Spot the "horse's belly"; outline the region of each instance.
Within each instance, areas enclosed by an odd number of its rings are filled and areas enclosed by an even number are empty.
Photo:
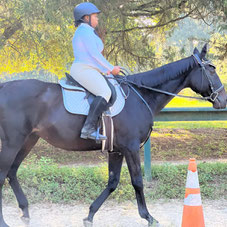
[[[53,134],[51,136],[45,135],[40,135],[40,137],[55,147],[60,148],[64,150],[81,151],[100,150],[101,150],[101,145],[92,140],[87,140],[79,138],[59,138],[57,135]]]

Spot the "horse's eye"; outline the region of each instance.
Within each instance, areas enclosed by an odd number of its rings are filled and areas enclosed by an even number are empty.
[[[214,75],[215,73],[215,66],[211,64],[209,64],[208,67],[209,70],[211,75]]]

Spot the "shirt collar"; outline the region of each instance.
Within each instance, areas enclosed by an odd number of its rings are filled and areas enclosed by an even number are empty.
[[[81,23],[80,26],[88,28],[93,30],[94,32],[94,28],[88,24],[86,23]]]

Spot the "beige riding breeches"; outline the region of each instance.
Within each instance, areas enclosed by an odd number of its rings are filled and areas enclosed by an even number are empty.
[[[71,67],[70,74],[77,82],[89,91],[96,96],[102,96],[108,102],[111,96],[111,91],[105,79],[97,69],[93,67],[83,63],[73,63]]]

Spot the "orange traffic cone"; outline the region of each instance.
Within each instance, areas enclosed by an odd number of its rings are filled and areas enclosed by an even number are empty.
[[[200,190],[197,171],[196,160],[192,157],[189,161],[188,171],[186,185],[185,195],[183,212],[182,223],[182,227],[203,227],[205,226],[201,199]]]

